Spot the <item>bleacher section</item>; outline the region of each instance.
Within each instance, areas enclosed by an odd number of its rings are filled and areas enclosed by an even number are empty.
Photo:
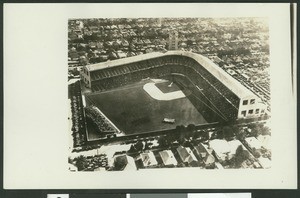
[[[85,110],[86,118],[87,118],[91,119],[93,123],[97,126],[98,132],[104,134],[102,133],[106,133],[104,135],[108,133],[116,133],[117,131],[105,117],[101,114],[99,109],[97,107],[93,106],[88,106],[90,107],[86,107]]]

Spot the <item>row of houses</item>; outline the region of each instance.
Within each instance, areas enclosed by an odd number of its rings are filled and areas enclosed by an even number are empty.
[[[168,167],[176,167],[179,165],[179,161],[177,160],[175,155],[177,154],[180,159],[180,163],[184,163],[188,166],[194,167],[199,166],[199,163],[204,162],[204,164],[210,165],[214,163],[215,159],[208,151],[206,152],[202,150],[206,150],[201,146],[195,147],[194,151],[189,147],[179,146],[176,150],[176,154],[170,149],[160,151],[156,153],[152,151],[143,152],[135,158],[125,154],[117,156],[115,156],[114,161],[114,165],[117,170],[136,170],[140,168],[147,168]],[[137,164],[142,164],[139,168]],[[123,165],[119,166],[122,161]]]
[[[168,149],[160,151],[146,151],[142,153],[135,157],[132,157],[126,154],[118,155],[114,156],[114,162],[115,170],[134,170],[147,168],[168,167],[180,167],[180,163],[182,163],[189,167],[216,168],[223,168],[222,164],[227,161],[232,159],[236,155],[237,147],[242,146],[243,150],[248,151],[252,158],[254,158],[251,153],[255,151],[259,152],[265,149],[270,149],[270,136],[268,135],[265,136],[261,135],[256,138],[254,137],[250,137],[246,138],[244,144],[238,140],[227,141],[223,139],[215,139],[210,141],[206,144],[201,143],[192,147],[194,148],[188,147],[180,146],[175,149]],[[259,168],[270,168],[271,164],[270,159],[263,157],[259,157],[256,161],[254,167]],[[247,164],[242,166],[245,168],[247,168]],[[249,168],[254,166],[248,166]]]

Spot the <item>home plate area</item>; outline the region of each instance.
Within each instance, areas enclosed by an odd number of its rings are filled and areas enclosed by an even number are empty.
[[[151,97],[154,99],[164,101],[168,101],[182,98],[186,97],[184,93],[177,87],[177,85],[172,82],[167,81],[163,80],[152,79],[153,82],[146,83],[143,87],[143,88],[149,95]]]

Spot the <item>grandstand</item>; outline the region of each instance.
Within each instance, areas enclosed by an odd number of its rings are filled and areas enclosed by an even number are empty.
[[[108,90],[133,83],[146,78],[157,78],[168,79],[177,83],[187,95],[196,108],[204,105],[219,115],[222,120],[226,121],[244,118],[256,117],[264,115],[266,106],[261,99],[235,79],[207,58],[199,54],[183,51],[170,51],[163,53],[159,52],[155,52],[132,57],[85,66],[82,72],[82,79],[86,87],[91,89],[94,93]]]

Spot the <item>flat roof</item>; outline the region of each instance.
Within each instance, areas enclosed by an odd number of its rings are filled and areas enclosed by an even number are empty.
[[[122,59],[118,59],[110,61],[103,62],[95,64],[87,65],[86,68],[90,71],[94,71],[103,69],[107,68],[112,67],[123,65],[135,62],[139,62],[141,61],[164,56],[166,53],[157,52],[153,52],[151,53],[143,54],[135,56],[124,58]]]
[[[126,58],[94,64],[88,65],[86,66],[87,70],[92,71],[100,70],[106,68],[118,66],[140,61],[172,55],[183,56],[191,58],[198,62],[202,66],[214,76],[236,95],[240,98],[252,97],[253,98],[258,98],[257,96],[244,86],[238,81],[231,76],[225,71],[208,58],[202,55],[190,52],[184,51],[169,51],[165,52],[154,52]]]

